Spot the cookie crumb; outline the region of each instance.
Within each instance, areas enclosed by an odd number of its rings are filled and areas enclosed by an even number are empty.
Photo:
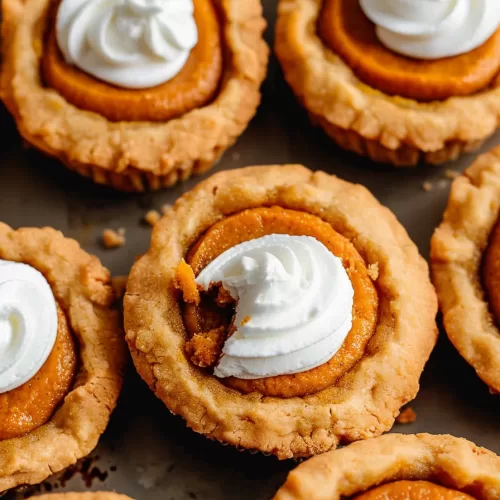
[[[450,169],[446,169],[443,175],[449,179],[455,179],[461,175],[460,172]]]
[[[165,204],[161,207],[161,211],[163,215],[164,215],[173,208],[171,204]]]
[[[422,186],[423,190],[427,192],[431,191],[433,187],[433,184],[431,182],[427,181],[422,184]]]
[[[444,189],[448,187],[449,187],[449,179],[440,179],[438,183],[438,188],[440,189]]]
[[[145,214],[144,218],[145,222],[149,224],[150,226],[154,226],[161,218],[161,214],[156,210],[150,210]]]
[[[111,283],[113,289],[115,293],[115,298],[120,299],[124,296],[128,279],[128,275],[123,275],[125,276],[117,276],[112,278]]]
[[[126,242],[125,235],[125,229],[121,228],[116,231],[108,228],[103,231],[102,236],[102,242],[105,248],[111,249],[123,246]]]
[[[399,424],[404,424],[402,425],[414,423],[416,421],[417,415],[415,411],[410,407],[406,407],[406,408],[402,410],[398,417],[396,418],[396,422]]]
[[[377,263],[371,264],[368,267],[368,274],[370,278],[374,281],[375,281],[378,279],[379,273],[379,266],[378,261]]]

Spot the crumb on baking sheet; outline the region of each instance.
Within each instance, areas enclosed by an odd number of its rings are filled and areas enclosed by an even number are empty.
[[[121,228],[116,231],[108,228],[103,231],[102,236],[102,242],[105,248],[111,249],[123,246],[126,242],[125,235],[125,229]]]
[[[379,266],[378,261],[377,263],[371,264],[368,267],[368,274],[370,278],[374,281],[375,281],[378,279],[379,273]]]
[[[433,184],[429,181],[424,181],[422,185],[423,190],[427,192],[431,191],[433,188]]]
[[[145,222],[151,226],[154,226],[161,218],[161,214],[156,210],[150,210],[145,214],[144,218]]]
[[[161,211],[164,216],[168,211],[172,209],[172,205],[170,204],[165,204],[161,207]]]
[[[128,279],[128,275],[123,275],[125,276],[117,276],[112,278],[111,283],[113,289],[115,294],[116,299],[120,299],[124,296]]]
[[[406,407],[405,410],[404,408],[396,419],[396,423],[401,424],[410,424],[415,422],[417,417],[417,415],[415,411],[410,407]]]
[[[450,169],[446,169],[444,172],[444,176],[448,178],[449,179],[455,179],[461,175],[461,173],[457,171]]]

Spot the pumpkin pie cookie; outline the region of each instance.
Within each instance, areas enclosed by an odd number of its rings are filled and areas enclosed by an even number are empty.
[[[443,163],[477,147],[498,128],[500,104],[500,7],[495,0],[488,0],[479,7],[468,0],[459,3],[447,0],[431,6],[418,0],[402,0],[383,2],[371,0],[280,0],[276,28],[275,49],[286,79],[300,102],[307,110],[313,122],[319,124],[334,141],[342,147],[381,162],[391,163],[398,166],[416,165],[422,161],[433,164]]]
[[[451,341],[462,355],[493,392],[500,392],[500,342],[499,338],[500,304],[499,286],[500,274],[500,147],[491,152],[481,156],[459,177],[453,182],[447,207],[441,224],[434,233],[431,244],[431,253],[433,281],[437,291],[445,329]]]
[[[12,115],[23,138],[42,151],[61,160],[66,166],[98,183],[127,191],[141,191],[166,187],[210,168],[246,128],[260,102],[260,86],[266,74],[268,49],[261,35],[265,27],[260,0],[189,0],[179,1],[113,0],[100,1],[44,0],[6,0],[2,5],[2,38],[4,58],[0,86],[1,97]]]
[[[500,497],[500,457],[464,439],[445,435],[432,435],[426,434],[412,435],[390,434],[378,438],[356,443],[311,459],[300,465],[290,473],[285,483],[275,496],[273,500],[339,500],[347,498],[355,500],[419,500],[423,499],[456,500],[495,500]]]
[[[155,226],[150,250],[136,262],[129,277],[124,303],[126,337],[138,372],[172,413],[180,414],[192,429],[220,442],[276,455],[280,459],[311,456],[335,448],[338,444],[373,437],[391,428],[402,406],[416,396],[421,372],[436,341],[437,302],[424,260],[392,213],[381,205],[366,189],[321,172],[314,173],[299,165],[248,167],[216,174],[181,197]]]
[[[52,474],[70,466],[93,450],[107,425],[121,389],[125,357],[119,313],[113,306],[114,300],[109,273],[96,258],[83,251],[76,242],[49,228],[41,229],[27,228],[15,230],[0,222],[0,353],[0,492],[21,485],[39,483]]]

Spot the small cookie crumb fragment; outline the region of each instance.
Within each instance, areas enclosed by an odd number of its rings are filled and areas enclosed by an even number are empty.
[[[225,328],[223,326],[209,331],[194,335],[186,344],[186,352],[190,358],[191,361],[197,366],[204,368],[212,366],[216,363],[222,348],[226,335]]]
[[[121,228],[116,231],[108,228],[103,231],[102,236],[102,242],[105,248],[111,249],[123,246],[126,242],[125,235],[125,229]]]
[[[217,305],[222,308],[234,305],[235,301],[233,297],[231,295],[226,289],[221,286],[219,286],[218,292],[216,300]]]
[[[150,226],[154,226],[161,218],[161,214],[156,210],[149,210],[144,217],[145,222],[149,224]]]
[[[378,262],[374,264],[370,264],[367,269],[369,277],[374,281],[375,281],[378,279],[379,275],[379,266]]]
[[[195,279],[194,272],[190,265],[186,263],[183,258],[176,270],[175,281],[175,287],[182,291],[184,301],[193,304],[198,305],[200,301],[200,296]]]
[[[417,416],[416,412],[410,407],[406,407],[408,408],[403,409],[399,415],[396,419],[396,423],[401,424],[410,424],[415,422],[417,417]]]
[[[440,179],[437,184],[439,189],[443,189],[448,188],[450,184],[448,179]]]
[[[444,173],[445,177],[446,177],[449,179],[455,179],[461,175],[461,173],[457,171],[450,169],[446,169]]]
[[[116,298],[119,299],[123,298],[125,292],[128,279],[128,275],[123,275],[125,276],[117,276],[112,278],[111,283]]]
[[[422,184],[422,186],[423,190],[427,192],[431,191],[433,187],[433,184],[431,182],[427,181]]]
[[[168,211],[170,211],[172,209],[172,205],[168,204],[165,204],[161,207],[161,211],[164,216]]]

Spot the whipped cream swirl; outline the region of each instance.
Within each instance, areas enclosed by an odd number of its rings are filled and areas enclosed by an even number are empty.
[[[353,287],[340,259],[331,253],[322,243],[311,237],[273,234],[240,244],[226,251],[202,270],[195,281],[206,291],[214,283],[220,283],[237,302],[235,317],[236,332],[225,341],[222,356],[214,372],[217,377],[233,376],[244,379],[255,379],[310,370],[328,361],[341,347],[352,326]]]
[[[67,62],[102,80],[120,87],[135,89],[152,87],[168,81],[181,71],[198,39],[198,33],[194,15],[193,0],[62,0],[57,14],[56,31],[58,44]]]
[[[468,52],[481,45],[491,37],[500,25],[500,0],[360,0],[361,7],[368,18],[377,25],[376,30],[379,40],[390,49],[407,56],[420,59],[435,59],[454,56]]]
[[[25,264],[0,260],[0,393],[7,392],[20,386],[32,378],[40,369],[46,361],[54,346],[56,339],[58,327],[58,321],[56,303],[50,285],[39,271]]]

